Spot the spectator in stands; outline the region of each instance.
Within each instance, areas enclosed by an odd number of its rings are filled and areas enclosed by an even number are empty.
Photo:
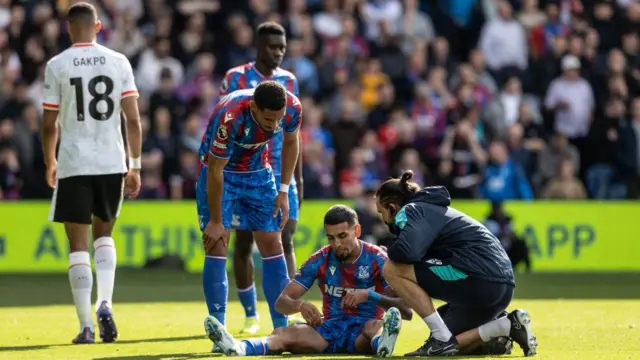
[[[476,82],[484,87],[489,93],[493,97],[499,89],[494,78],[486,69],[486,63],[484,53],[479,49],[475,49],[471,51],[469,58],[469,63],[474,72],[475,72]],[[461,79],[460,72],[458,72],[453,74],[449,83],[450,87],[454,89],[460,87]]]
[[[523,94],[520,79],[515,76],[511,76],[506,81],[502,90],[498,95],[483,111],[483,119],[488,126],[488,130],[492,139],[497,140],[504,140],[506,137],[506,130],[511,126],[517,122],[520,116],[521,105],[525,103],[529,105],[529,109],[537,109],[537,100],[528,94]],[[540,122],[541,115],[536,111],[531,114],[535,122]]]
[[[418,44],[426,44],[435,38],[435,31],[430,17],[419,9],[420,5],[418,0],[404,0],[404,12],[402,16],[399,20],[400,24],[397,25],[401,30],[404,40],[402,47],[405,54],[409,54],[419,46]]]
[[[590,129],[588,141],[588,148],[584,155],[589,158],[585,181],[590,196],[597,199],[620,199],[626,197],[626,190],[624,185],[620,181],[620,175],[617,169],[617,150],[619,135],[619,126],[626,121],[626,108],[622,99],[614,98],[607,102],[605,106],[604,114],[598,114],[595,119]]]
[[[429,54],[428,62],[429,68],[442,67],[445,71],[445,78],[443,83],[446,87],[446,79],[449,74],[452,74],[456,71],[458,63],[450,53],[450,46],[449,41],[445,38],[440,36],[435,38],[432,44],[432,53]]]
[[[373,42],[380,38],[383,32],[390,36],[395,36],[403,30],[400,21],[402,17],[403,10],[402,5],[399,0],[371,0],[373,1],[361,2],[359,11],[365,26],[365,35],[366,39]]]
[[[527,179],[524,171],[520,165],[509,158],[508,152],[505,143],[495,141],[489,145],[489,161],[480,188],[481,197],[493,201],[518,200],[516,199],[529,200],[533,199],[533,193]]]
[[[527,143],[524,139],[524,127],[519,123],[515,123],[509,127],[507,131],[506,144],[508,151],[510,160],[521,167],[524,172],[528,182],[531,184],[535,170],[537,151],[534,149],[527,147]]]
[[[565,159],[569,159],[576,170],[580,165],[580,155],[577,149],[574,145],[570,144],[566,136],[558,132],[552,137],[550,145],[541,151],[538,157],[538,171],[534,178],[534,187],[540,192],[546,185],[549,180],[557,175],[557,171],[560,167],[560,163]]]
[[[419,149],[423,149],[424,156],[429,159],[435,159],[438,155],[438,150],[446,131],[447,123],[447,112],[444,108],[437,106],[432,103],[432,90],[426,82],[422,82],[416,85],[414,100],[410,105],[409,109],[409,113],[416,126],[417,136],[417,141],[416,145]],[[403,172],[399,172],[396,176],[401,176]]]
[[[498,16],[485,24],[482,30],[479,42],[480,49],[484,52],[489,70],[493,72],[499,83],[503,83],[507,76],[512,74],[519,75],[528,67],[528,55],[527,38],[523,27],[512,15],[512,8],[509,2],[505,0],[499,0]]]
[[[333,198],[337,196],[334,174],[334,170],[332,158],[326,157],[325,150],[321,142],[312,140],[305,142],[304,150],[303,172],[304,184],[304,194],[306,199],[322,199]]]
[[[166,68],[170,70],[172,76],[175,82],[182,83],[184,74],[184,70],[182,65],[178,60],[171,56],[171,43],[169,38],[156,38],[153,48],[145,50],[141,55],[135,76],[139,91],[144,94],[149,94],[159,88],[161,80],[161,76],[162,70]]]
[[[178,95],[176,91],[174,79],[170,69],[165,68],[161,70],[160,77],[160,85],[158,89],[151,94],[148,104],[148,109],[150,114],[155,114],[158,108],[163,107],[168,109],[173,119],[182,119],[186,117],[186,107],[182,100]],[[179,123],[176,121],[171,123],[173,132],[179,132]],[[152,123],[150,128],[154,129],[154,123]]]
[[[313,61],[312,61],[304,55],[303,48],[303,43],[301,39],[295,39],[289,39],[287,57],[282,64],[282,68],[289,70],[297,77],[300,91],[303,94],[316,95],[319,89],[317,69]]]
[[[218,99],[219,79],[231,66],[254,59],[253,30],[264,18],[282,22],[287,29],[290,47],[284,66],[298,74],[305,116],[303,128],[307,196],[326,197],[337,196],[336,180],[348,166],[353,150],[364,152],[365,166],[376,181],[384,180],[398,166],[418,168],[427,184],[432,174],[449,187],[453,196],[474,197],[485,174],[485,151],[490,140],[507,142],[509,160],[522,166],[540,195],[566,156],[593,198],[618,198],[635,193],[638,172],[632,100],[640,95],[640,60],[639,49],[640,4],[636,1],[485,1],[350,0],[230,1],[118,0],[99,2],[103,28],[97,41],[125,54],[133,65],[141,97],[140,108],[146,127],[142,194],[147,198],[189,197],[192,153]],[[39,123],[45,61],[70,45],[61,15],[69,5],[59,1],[57,9],[48,2],[30,5],[22,0],[0,9],[0,115],[4,153],[4,198],[29,197],[49,198],[51,191],[44,185]],[[514,21],[508,2],[520,9]],[[17,180],[7,186],[9,174]],[[155,127],[169,123],[168,130]],[[547,135],[562,132],[563,138]],[[501,92],[495,84],[506,85]]]
[[[440,163],[438,167],[438,174],[443,183],[447,184],[452,197],[471,198],[475,196],[477,186],[482,180],[481,172],[486,162],[486,154],[481,145],[480,140],[472,122],[469,118],[470,114],[474,110],[470,108],[463,108],[461,118],[452,128],[448,130],[442,143],[440,149]]]
[[[586,80],[580,76],[580,59],[572,55],[568,55],[562,58],[562,67],[563,75],[557,78],[551,83],[545,99],[545,107],[555,113],[554,125],[554,129],[564,135],[576,145],[581,152],[584,148],[584,139],[588,133],[589,126],[592,120],[595,103],[592,87]]]
[[[627,184],[628,189],[628,198],[632,199],[636,199],[640,198],[640,97],[636,97],[633,101],[632,116],[631,120],[628,125],[623,126],[620,130],[619,135],[618,158],[621,174],[624,178]]]
[[[522,8],[517,15],[517,19],[523,27],[527,34],[528,34],[534,29],[541,25],[547,20],[547,16],[539,7],[539,0],[524,0],[523,3]],[[550,3],[546,6],[552,5],[556,7],[556,15],[557,13],[557,4]],[[536,52],[537,55],[541,52]]]
[[[587,195],[583,184],[576,177],[575,170],[570,159],[565,158],[560,163],[557,171],[557,175],[550,180],[543,191],[542,196],[545,199],[559,199],[568,200],[585,199]]]

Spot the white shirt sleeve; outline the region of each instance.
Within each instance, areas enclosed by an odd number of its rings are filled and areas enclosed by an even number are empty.
[[[552,81],[550,85],[546,96],[544,102],[545,108],[549,109],[550,110],[557,106],[557,105],[560,100],[558,92],[558,84],[557,79],[553,81]]]
[[[126,58],[123,62],[124,72],[124,76],[122,84],[122,89],[121,98],[125,98],[131,96],[139,97],[138,90],[136,86],[132,68],[130,63]]]
[[[60,102],[60,86],[56,77],[54,66],[50,62],[46,66],[44,79],[43,92],[43,108],[47,110],[58,110]]]

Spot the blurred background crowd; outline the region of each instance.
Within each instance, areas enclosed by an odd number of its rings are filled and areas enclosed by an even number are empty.
[[[142,199],[194,199],[197,151],[209,114],[218,99],[220,80],[229,68],[254,60],[254,28],[264,20],[282,23],[288,32],[288,52],[282,67],[293,72],[299,80],[303,110],[304,198],[350,198],[367,208],[372,188],[389,176],[396,176],[404,169],[412,169],[421,185],[444,184],[456,198],[483,198],[493,201],[516,199],[616,199],[640,197],[640,2],[634,0],[145,0],[95,0],[103,26],[98,42],[126,55],[132,63],[141,98],[144,140]],[[0,199],[49,198],[50,192],[45,183],[40,134],[42,82],[46,61],[69,46],[63,14],[73,1],[0,1]]]

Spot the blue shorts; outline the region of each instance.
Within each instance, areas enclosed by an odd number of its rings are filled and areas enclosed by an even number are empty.
[[[224,187],[222,201],[222,218],[224,227],[245,230],[271,232],[281,231],[279,226],[281,214],[273,218],[273,212],[275,205],[275,199],[278,192],[271,167],[263,170],[251,172],[236,172],[224,171]],[[196,200],[200,230],[204,229],[210,220],[210,213],[208,203],[206,186],[207,178],[206,166],[202,168],[196,184]]]
[[[329,343],[323,353],[334,354],[352,354],[356,352],[355,346],[356,344],[356,340],[363,330],[365,325],[369,319],[351,315],[326,320],[322,325],[313,328]]]
[[[295,220],[297,221],[299,217],[299,202],[297,189],[296,182],[294,177],[292,177],[289,189],[288,197],[289,199],[289,219]],[[275,175],[275,181],[278,188],[281,180],[279,173],[278,175]]]

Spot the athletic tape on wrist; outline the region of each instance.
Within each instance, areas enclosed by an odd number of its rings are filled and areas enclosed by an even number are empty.
[[[136,157],[138,158],[129,158],[129,165],[131,169],[141,169],[141,157]]]
[[[379,303],[381,299],[381,295],[375,291],[373,290],[368,290],[368,299],[376,304],[378,304]]]

